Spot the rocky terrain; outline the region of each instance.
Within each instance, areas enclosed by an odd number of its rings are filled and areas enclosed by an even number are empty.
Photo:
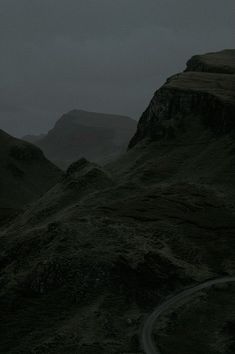
[[[235,58],[235,50],[197,57],[210,69],[199,71],[201,66],[188,64],[187,72],[171,77],[155,95],[148,108],[141,118],[135,135],[131,141],[128,152],[117,160],[102,167],[83,158],[72,164],[59,182],[34,203],[7,228],[0,232],[0,311],[1,315],[0,332],[0,353],[53,353],[106,354],[143,353],[139,341],[140,330],[146,315],[167,296],[188,286],[222,274],[234,274],[235,220],[234,213],[235,177],[235,155],[234,124],[235,114],[234,73],[223,73],[224,61],[228,67],[227,56]],[[231,333],[235,319],[233,302],[224,315],[218,314],[223,321],[212,324],[223,344],[219,346],[220,351],[210,346],[210,354],[228,354],[227,349],[232,347]],[[162,341],[163,354],[167,354],[173,351],[175,341],[170,342],[173,327],[167,328],[167,318],[160,334]],[[172,327],[184,326],[189,315],[185,314],[180,322],[173,316]],[[182,341],[177,341],[177,354],[187,352]],[[202,353],[199,344],[195,353]],[[220,302],[226,301],[227,291]],[[202,306],[211,306],[207,300]],[[192,335],[188,326],[188,338]],[[208,343],[202,348],[208,348]]]
[[[47,157],[61,168],[65,169],[73,162],[83,157],[95,162],[104,163],[114,159],[126,150],[128,143],[135,131],[137,122],[129,117],[89,112],[80,110],[73,110],[62,116],[55,125],[53,129],[48,132],[45,136],[27,136],[23,139],[34,143],[41,148]]]
[[[128,146],[132,147],[140,141],[147,138],[154,140],[176,138],[182,135],[186,130],[189,131],[189,124],[196,124],[198,128],[203,127],[203,131],[206,129],[218,136],[233,131],[235,126],[234,114],[235,106],[235,66],[234,62],[235,50],[219,53],[193,57],[187,64],[187,70],[183,73],[177,74],[167,80],[166,84],[159,90],[155,94],[149,106],[142,116],[136,133]],[[193,127],[190,132],[197,136],[198,131]],[[216,65],[220,66],[216,72]],[[223,66],[220,62],[225,63]]]
[[[0,129],[0,212],[0,225],[9,220],[16,214],[27,204],[35,200],[50,189],[58,180],[61,173],[59,169],[46,159],[41,151],[36,147],[28,143],[12,137]]]
[[[196,296],[188,303],[180,306],[165,314],[157,324],[155,337],[162,354],[172,353],[172,347],[176,353],[187,354],[196,354],[205,353],[209,354],[220,353],[233,354],[235,351],[235,337],[234,333],[235,325],[235,286],[231,284],[229,285],[221,285],[202,292]]]

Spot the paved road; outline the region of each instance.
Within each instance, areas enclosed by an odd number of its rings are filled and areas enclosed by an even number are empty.
[[[172,306],[183,300],[185,302],[189,300],[193,295],[201,290],[208,288],[214,285],[227,283],[231,282],[235,282],[235,277],[230,277],[226,276],[228,277],[219,278],[212,280],[207,281],[196,286],[185,290],[182,292],[170,298],[163,303],[158,306],[155,310],[147,319],[144,326],[141,337],[142,346],[146,354],[161,354],[154,341],[152,333],[153,333],[154,326],[158,318],[167,310]]]

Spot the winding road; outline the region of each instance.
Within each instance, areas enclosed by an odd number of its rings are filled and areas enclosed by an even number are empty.
[[[170,298],[163,303],[158,306],[154,311],[147,319],[144,325],[143,330],[141,336],[141,341],[143,349],[146,354],[161,354],[153,338],[153,332],[154,326],[158,318],[166,311],[172,306],[176,304],[182,300],[186,301],[190,300],[193,295],[201,290],[206,289],[214,285],[222,284],[226,283],[235,282],[235,277],[227,276],[228,277],[219,278],[207,281],[191,288],[187,289],[180,293]]]

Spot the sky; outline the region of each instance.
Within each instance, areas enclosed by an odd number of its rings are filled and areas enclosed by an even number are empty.
[[[26,134],[38,134],[48,131],[62,114],[73,109],[81,109],[90,111],[121,114],[137,119],[145,109],[154,93],[169,76],[184,69],[186,62],[192,55],[235,47],[235,0],[68,0],[0,0],[0,128],[12,134],[20,137]]]

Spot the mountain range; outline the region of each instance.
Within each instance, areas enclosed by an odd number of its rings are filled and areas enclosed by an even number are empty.
[[[24,210],[11,224],[3,227],[0,232],[0,311],[1,315],[0,332],[0,352],[5,354],[38,353],[118,354],[123,353],[142,354],[139,335],[147,314],[166,298],[188,287],[218,276],[234,274],[235,270],[235,198],[235,49],[195,56],[189,60],[186,70],[173,76],[157,91],[140,119],[136,132],[130,141],[128,151],[114,161],[101,166],[95,161],[90,162],[84,157],[72,163],[63,174],[50,165],[59,181]],[[225,289],[211,289],[211,293],[195,299],[193,304],[165,315],[154,334],[160,344],[161,353],[199,354],[232,354],[235,350],[234,332],[235,320],[233,296],[235,290],[231,287],[229,291]],[[58,124],[57,128],[66,133],[67,115]],[[69,113],[69,120],[76,125],[79,112]],[[203,336],[200,331],[205,323],[209,335]],[[46,162],[37,148],[37,154]],[[46,141],[52,132],[41,141]],[[41,164],[41,174],[45,173]]]

